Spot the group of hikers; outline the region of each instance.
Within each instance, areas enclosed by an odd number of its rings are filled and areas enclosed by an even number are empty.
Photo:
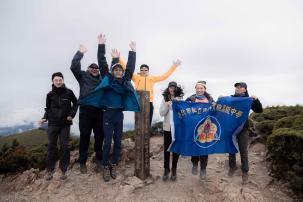
[[[135,91],[148,91],[150,94],[150,123],[151,125],[153,116],[154,86],[156,83],[167,79],[181,64],[180,60],[175,60],[167,72],[160,76],[153,76],[149,74],[149,66],[145,64],[140,65],[140,73],[134,74],[136,62],[136,43],[132,41],[129,45],[130,49],[128,56],[127,64],[120,56],[120,53],[116,48],[111,51],[112,61],[109,67],[105,55],[105,47],[106,39],[105,35],[101,34],[98,37],[98,51],[97,56],[98,64],[94,63],[90,64],[85,72],[81,67],[81,60],[87,51],[85,46],[81,45],[73,58],[70,69],[78,82],[80,89],[79,98],[77,99],[72,91],[65,86],[62,72],[57,72],[52,75],[52,89],[47,95],[45,113],[40,123],[48,122],[47,135],[48,133],[47,173],[46,180],[52,180],[55,169],[58,138],[61,152],[59,164],[61,171],[60,179],[64,181],[67,177],[66,173],[70,159],[69,143],[70,131],[70,127],[79,107],[79,124],[80,136],[79,155],[80,171],[82,174],[87,173],[86,163],[88,156],[88,151],[92,130],[94,135],[94,143],[95,161],[98,167],[103,170],[103,178],[105,182],[109,182],[111,178],[116,179],[117,175],[117,167],[119,160],[121,149],[121,142],[123,130],[123,111],[132,111],[136,112],[140,111],[137,92]],[[164,166],[163,181],[168,180],[171,172],[170,180],[175,181],[177,178],[177,166],[179,155],[175,153],[172,154],[172,165],[170,170],[170,159],[171,153],[168,149],[172,141],[170,120],[172,103],[173,100],[183,100],[184,93],[182,88],[175,81],[171,81],[163,92],[163,98],[159,111],[161,116],[164,117],[163,126],[164,148]],[[241,160],[242,179],[243,183],[247,183],[249,166],[248,165],[248,120],[242,130],[237,135]],[[206,81],[198,81],[195,86],[195,93],[184,101],[193,102],[211,103],[215,102],[211,95],[206,91]],[[192,175],[198,175],[198,164],[200,161],[200,179],[205,181],[208,156],[194,156],[191,158],[192,166]],[[235,89],[234,97],[249,97],[247,89],[247,84],[243,82],[239,82],[234,85]],[[232,176],[236,169],[236,154],[229,154],[229,176]],[[252,96],[253,100],[251,109],[255,112],[259,113],[263,112],[262,105],[256,96]],[[110,154],[112,140],[114,140],[112,156]]]

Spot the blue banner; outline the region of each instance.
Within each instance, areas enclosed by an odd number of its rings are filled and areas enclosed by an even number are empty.
[[[197,103],[182,101],[173,101],[171,121],[172,141],[169,151],[177,153],[186,156],[197,156],[218,153],[238,153],[236,136],[242,129],[248,118],[252,102],[252,98],[248,97],[234,97],[228,96],[219,98],[217,102],[211,103]]]

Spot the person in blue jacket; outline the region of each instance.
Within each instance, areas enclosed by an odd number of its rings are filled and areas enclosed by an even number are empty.
[[[102,81],[90,95],[83,99],[83,104],[97,107],[103,109],[103,117],[104,139],[102,164],[103,166],[103,178],[105,182],[109,182],[110,178],[116,179],[117,176],[116,167],[118,163],[121,149],[121,141],[123,129],[123,111],[134,111],[136,112],[140,110],[138,99],[138,97],[131,83],[131,79],[134,72],[136,60],[136,51],[135,53],[136,46],[135,42],[131,42],[130,45],[131,51],[129,52],[128,59],[125,71],[123,70],[122,66],[119,62],[120,53],[115,49],[112,52],[113,59],[110,70],[109,70],[105,55],[105,46],[99,46],[98,53],[98,61],[101,71]],[[111,164],[109,161],[109,156],[112,140],[114,138],[114,144]]]

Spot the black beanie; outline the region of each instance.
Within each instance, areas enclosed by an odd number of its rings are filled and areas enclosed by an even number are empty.
[[[55,77],[57,76],[62,78],[63,79],[64,78],[62,73],[60,72],[55,72],[57,73],[53,73],[52,76],[52,81],[54,78]]]

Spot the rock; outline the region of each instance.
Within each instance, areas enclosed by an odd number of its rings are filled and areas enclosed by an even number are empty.
[[[78,162],[79,155],[79,151],[77,150],[75,150],[71,152],[70,155],[70,160],[69,169],[72,169],[74,165]]]
[[[151,156],[155,156],[160,153],[163,149],[163,144],[152,144],[154,145],[150,145],[150,154]]]
[[[226,182],[229,183],[230,181],[230,179],[224,177],[220,179],[222,182]]]
[[[238,202],[247,201],[251,201],[260,202],[265,201],[260,191],[256,191],[248,188],[244,188],[238,189],[237,186],[234,186],[230,185],[232,186],[227,186],[225,190],[224,191],[224,197],[225,201],[233,201]]]
[[[22,190],[27,187],[27,186],[32,184],[40,177],[39,170],[39,169],[30,168],[32,169],[28,170],[25,171],[17,177],[14,181],[15,182],[14,187],[13,185],[14,190]]]
[[[257,153],[260,153],[261,155],[261,152],[265,152],[266,150],[266,146],[264,144],[260,143],[256,143],[250,146],[250,151]]]
[[[145,185],[149,185],[154,183],[153,179],[154,178],[151,177],[147,178],[144,182]]]
[[[133,142],[130,138],[126,138],[128,139],[122,140],[122,147],[121,156],[120,158],[122,162],[126,163],[134,160],[135,158],[135,145],[134,140]]]
[[[47,191],[50,193],[54,192],[56,190],[60,187],[61,183],[60,181],[55,180],[51,181],[51,182],[47,188]]]
[[[134,187],[136,190],[136,188],[140,188],[144,186],[144,182],[142,180],[135,176],[131,176],[133,177],[128,177],[124,182],[125,185],[129,185]]]
[[[207,193],[213,195],[211,194],[216,194],[222,192],[223,192],[223,188],[221,187],[220,186],[220,185],[214,182],[206,182],[204,186],[206,189]]]

